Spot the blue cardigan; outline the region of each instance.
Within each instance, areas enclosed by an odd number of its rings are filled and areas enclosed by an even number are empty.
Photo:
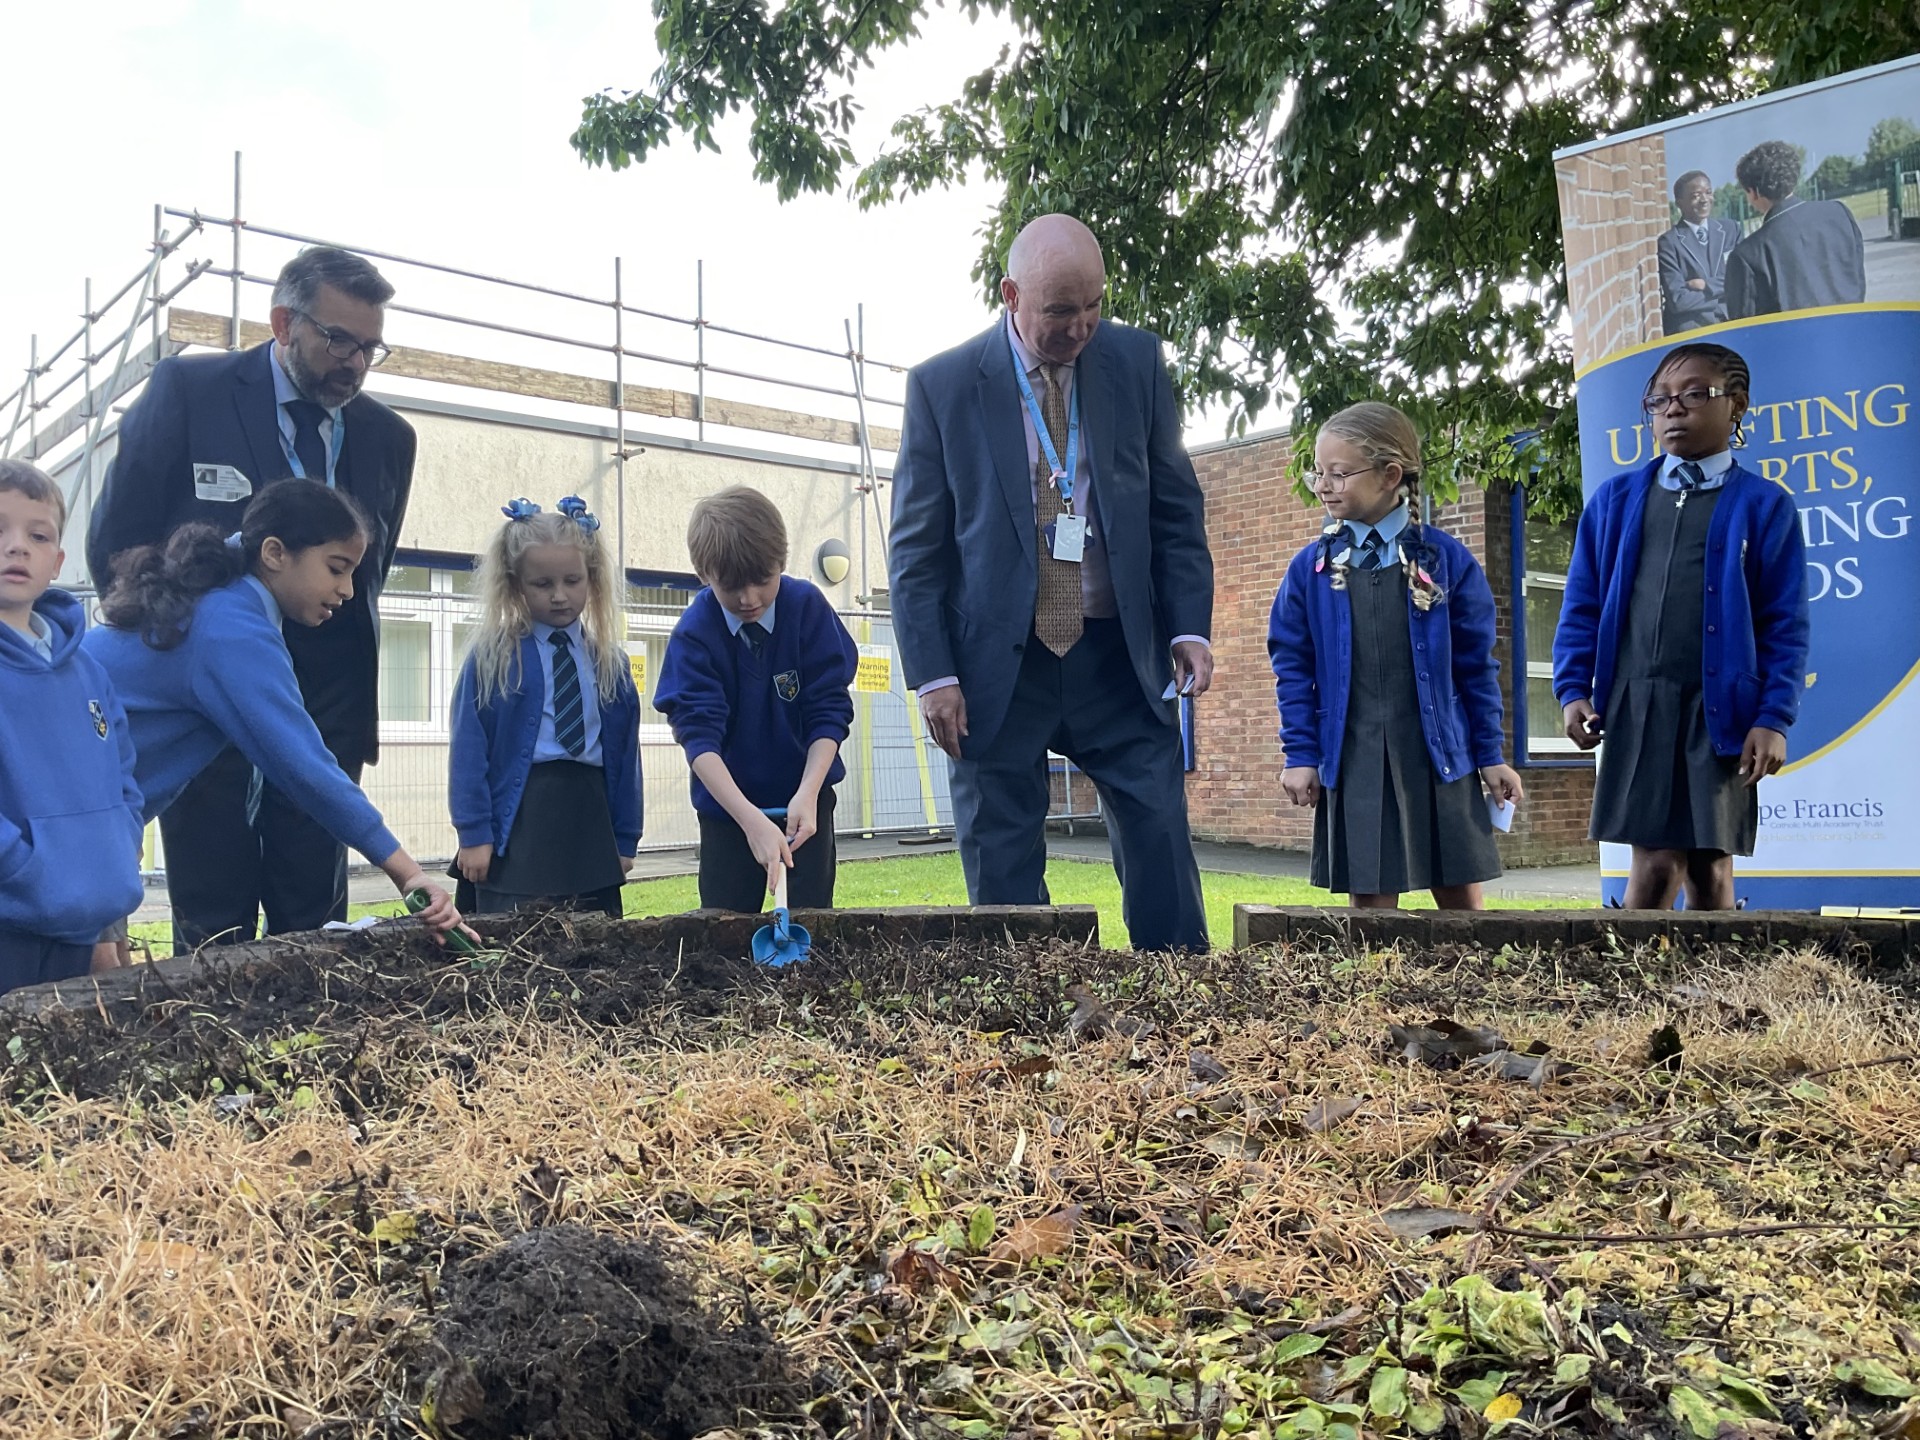
[[[128,712],[137,759],[136,776],[148,819],[163,811],[229,743],[240,750],[261,774],[336,839],[381,865],[401,847],[375,807],[330,753],[305,707],[272,597],[259,581],[247,576],[200,597],[181,645],[157,651],[132,631],[103,627],[89,631],[83,645],[112,679]]]
[[[81,648],[86,619],[80,602],[62,591],[48,590],[33,607],[48,629],[54,651],[50,663],[14,628],[0,624],[0,930],[72,943],[92,943],[106,924],[130,915],[143,899],[138,857],[144,815],[134,770],[134,747],[126,715],[104,670]]]
[[[474,661],[470,653],[461,669],[451,704],[450,813],[461,847],[489,844],[504,852],[533,764],[533,756],[547,702],[545,673],[535,638],[530,634],[521,640],[518,658],[519,689],[479,702]],[[599,697],[602,765],[618,853],[632,856],[638,848],[643,826],[643,786],[639,755],[639,699],[629,672],[622,668],[615,695]]]
[[[1709,735],[1717,754],[1740,755],[1747,731],[1758,726],[1786,733],[1797,717],[1808,655],[1809,621],[1803,542],[1796,505],[1788,492],[1737,464],[1728,473],[1711,519],[1704,583],[1703,683]],[[1554,697],[1563,706],[1584,698],[1602,714],[1615,680],[1619,647],[1639,563],[1644,515],[1663,457],[1606,481],[1587,504],[1580,518],[1554,649]]]
[[[807,751],[817,738],[845,742],[854,710],[850,692],[858,661],[854,642],[826,597],[805,579],[782,577],[775,610],[774,627],[764,660],[754,661],[745,642],[729,631],[723,609],[709,588],[698,593],[674,629],[661,670],[653,704],[668,718],[690,765],[703,754],[718,753],[741,792],[758,808],[787,806],[803,776]],[[715,817],[726,813],[696,776],[690,782],[695,810]],[[824,784],[833,785],[845,777],[844,763],[836,754]]]
[[[1443,784],[1504,761],[1503,701],[1497,674],[1494,600],[1482,568],[1460,541],[1428,525],[1417,528],[1426,570],[1445,592],[1445,600],[1422,612],[1408,596],[1407,609],[1423,735],[1437,775]],[[1337,787],[1351,686],[1352,628],[1349,598],[1332,588],[1330,573],[1313,569],[1321,548],[1318,539],[1291,561],[1271,609],[1268,639],[1287,765],[1316,767],[1325,788]],[[1400,536],[1403,544],[1413,545],[1417,531],[1411,526]]]

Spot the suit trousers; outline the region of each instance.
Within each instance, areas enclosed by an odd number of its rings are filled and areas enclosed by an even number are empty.
[[[190,783],[160,817],[176,954],[186,954],[209,943],[233,944],[255,938],[264,907],[268,934],[314,929],[347,916],[346,849],[276,787],[261,781],[240,751],[228,747]],[[356,762],[341,767],[357,784],[363,767]]]
[[[972,904],[1047,904],[1045,826],[1050,797],[1047,751],[1066,755],[1093,781],[1100,794],[1132,946],[1141,950],[1207,949],[1208,935],[1200,878],[1189,834],[1178,730],[1157,717],[1138,686],[1119,620],[1088,619],[1081,639],[1061,658],[1029,636],[1008,715],[984,755],[949,762],[957,842]]]

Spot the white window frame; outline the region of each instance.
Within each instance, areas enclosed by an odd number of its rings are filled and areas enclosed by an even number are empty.
[[[1558,727],[1558,707],[1550,713],[1550,723],[1555,726],[1554,734],[1544,737],[1530,734],[1524,738],[1528,755],[1554,758],[1579,756],[1584,753]],[[1533,623],[1527,605],[1534,591],[1551,591],[1563,597],[1567,586],[1567,575],[1526,570],[1522,574],[1521,603],[1529,640],[1533,639]],[[1553,663],[1529,660],[1525,662],[1525,680],[1544,679],[1552,681]],[[1530,731],[1539,723],[1529,698],[1528,715]]]

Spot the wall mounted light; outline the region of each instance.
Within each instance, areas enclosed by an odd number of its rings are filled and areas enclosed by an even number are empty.
[[[851,569],[849,549],[843,540],[829,539],[820,544],[816,550],[814,560],[816,572],[827,585],[839,585],[847,579]]]

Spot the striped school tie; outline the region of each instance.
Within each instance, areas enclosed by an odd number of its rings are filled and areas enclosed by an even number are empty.
[[[568,634],[563,630],[554,630],[550,636],[552,647],[554,729],[556,740],[570,755],[577,756],[583,752],[585,735],[583,702],[578,671]]]
[[[1362,545],[1354,562],[1355,568],[1365,571],[1374,569],[1379,565],[1384,549],[1384,543],[1378,529],[1371,531]]]
[[[1683,509],[1688,498],[1703,484],[1706,478],[1702,469],[1697,463],[1689,461],[1677,466],[1673,473],[1679,484],[1679,493],[1675,503],[1676,509]]]

